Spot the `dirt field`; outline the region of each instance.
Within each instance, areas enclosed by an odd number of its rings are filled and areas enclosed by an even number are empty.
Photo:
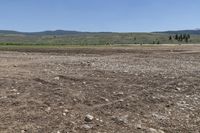
[[[0,50],[0,132],[3,133],[104,133],[200,133],[200,46],[175,46],[169,47],[167,46],[150,47],[102,48],[80,48],[58,49],[17,49],[12,51]]]

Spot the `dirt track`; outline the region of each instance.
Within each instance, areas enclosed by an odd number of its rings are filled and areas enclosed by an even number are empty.
[[[45,49],[27,49],[12,51],[0,51],[0,133],[46,133],[82,133],[86,132],[91,133],[200,133],[200,47],[196,46],[180,46],[169,47],[162,47],[144,47],[110,48],[78,49],[74,48],[61,50],[57,49],[43,50]],[[88,113],[95,118],[88,122],[85,118]]]

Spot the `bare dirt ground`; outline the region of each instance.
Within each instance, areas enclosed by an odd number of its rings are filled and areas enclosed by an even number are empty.
[[[0,132],[3,133],[104,133],[200,133],[200,46],[176,46],[170,47],[166,46],[150,47],[103,48],[81,48],[59,49],[17,49],[14,51],[0,51]]]

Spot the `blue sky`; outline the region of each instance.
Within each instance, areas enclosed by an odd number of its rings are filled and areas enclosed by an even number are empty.
[[[67,30],[90,31],[102,31],[125,32],[142,32],[159,31],[168,30],[191,29],[200,28],[200,7],[200,0],[0,0],[0,29],[3,30],[33,31],[54,30],[59,29]]]

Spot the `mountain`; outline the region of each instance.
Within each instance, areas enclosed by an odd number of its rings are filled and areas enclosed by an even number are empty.
[[[0,30],[0,34],[4,34],[9,35],[7,34],[18,35],[35,35],[39,36],[48,35],[72,35],[81,34],[88,33],[86,32],[71,31],[60,30],[50,31],[35,32],[22,32],[7,30]]]
[[[193,30],[182,30],[174,31],[170,31],[156,32],[153,33],[161,33],[174,34],[187,34],[196,35],[200,35],[200,29],[195,29]]]
[[[0,30],[0,34],[21,34],[21,32],[8,30]]]
[[[115,32],[87,32],[73,31],[61,30],[49,31],[33,32],[21,32],[17,31],[5,30],[0,30],[0,35],[27,35],[42,36],[46,36],[50,35],[51,36],[68,35],[86,35],[91,34],[89,35],[94,34],[92,35],[98,34],[98,35],[102,34],[106,35],[104,34],[111,34]],[[151,32],[153,33],[157,33],[174,34],[187,34],[196,35],[200,35],[200,29],[196,29],[192,30],[183,30],[171,31],[167,31]]]

